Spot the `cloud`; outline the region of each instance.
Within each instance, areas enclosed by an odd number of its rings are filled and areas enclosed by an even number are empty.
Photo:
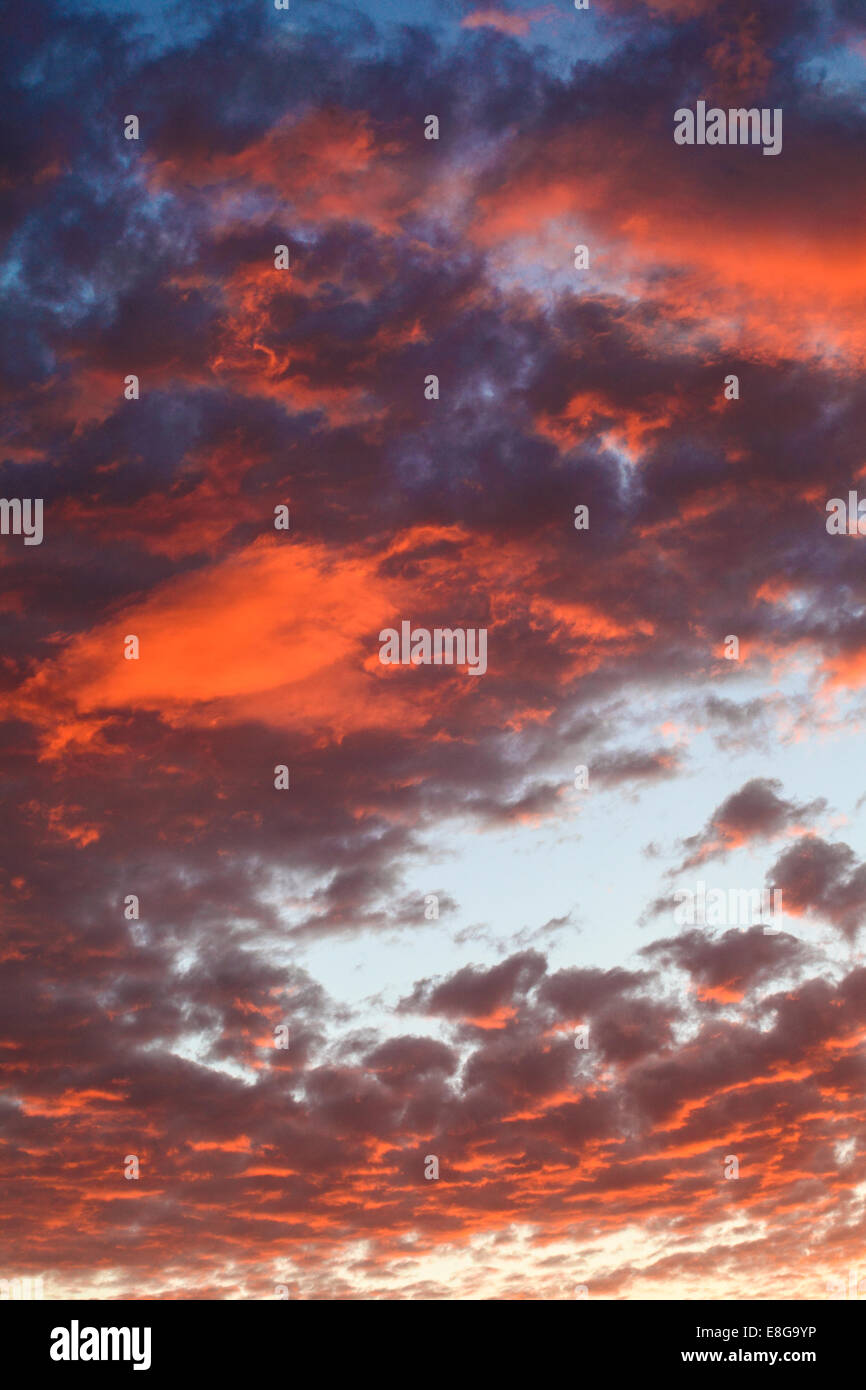
[[[721,803],[700,833],[682,841],[687,856],[675,872],[681,872],[712,860],[722,859],[736,849],[748,844],[775,838],[783,834],[805,833],[805,823],[826,811],[827,803],[823,797],[807,803],[790,801],[779,795],[783,785],[780,780],[772,778],[753,778]]]
[[[417,983],[411,995],[401,1001],[400,1010],[418,1012],[470,1020],[482,1026],[494,1026],[511,1004],[515,993],[525,993],[544,971],[544,957],[536,951],[528,951],[513,956],[498,966],[486,970],[466,967],[438,985],[429,980]]]
[[[679,760],[676,754],[665,748],[651,752],[625,751],[604,755],[593,763],[592,780],[608,789],[630,782],[651,782],[675,777],[679,769]]]
[[[461,19],[461,28],[472,29],[480,27],[489,27],[512,36],[525,36],[530,30],[533,23],[547,18],[556,13],[554,7],[548,6],[533,11],[511,12],[490,7],[474,10]]]
[[[814,826],[838,792],[828,759],[826,795],[798,802],[760,762],[681,850],[690,866],[789,836],[767,878],[783,890],[791,932],[667,936],[615,964],[631,871],[616,842],[623,902],[599,915],[597,837],[580,821],[586,901],[506,903],[495,856],[518,847],[558,851],[575,829],[569,769],[584,761],[614,818],[638,788],[646,815],[684,831],[677,777],[720,774],[699,738],[709,720],[726,756],[787,758],[791,743],[855,731],[861,716],[863,565],[854,540],[826,536],[824,503],[863,472],[862,113],[831,29],[802,4],[727,12],[698,0],[598,5],[600,47],[518,43],[548,11],[476,10],[446,32],[382,25],[340,7],[308,27],[246,0],[184,15],[44,5],[36,22],[3,16],[4,184],[2,495],[45,498],[46,542],[35,549],[3,536],[0,761],[8,811],[1,850],[3,1187],[10,1269],[50,1269],[54,1296],[266,1298],[285,1280],[296,1297],[559,1297],[582,1281],[607,1297],[822,1297],[825,1272],[862,1250],[862,1155],[839,1158],[863,1124],[864,971],[843,957],[863,918],[863,867],[850,845],[822,840]],[[677,149],[670,134],[676,104],[732,88],[785,110],[784,156]],[[377,633],[398,621],[488,627],[490,662],[482,682],[455,671],[382,668]],[[826,919],[843,938],[827,957],[799,942],[797,915]],[[471,891],[449,892],[451,857],[472,864]],[[142,141],[124,142],[118,112],[140,113]],[[446,920],[426,923],[422,872]],[[741,635],[739,664],[718,655],[728,632]],[[740,1184],[722,1178],[726,1153],[742,1155]],[[425,112],[441,113],[440,141],[423,140]],[[140,1183],[122,1178],[124,1154],[141,1156]],[[590,273],[573,270],[576,242],[590,245]],[[274,506],[291,508],[291,532],[273,532]],[[274,791],[273,768],[291,767],[290,792]],[[141,660],[123,660],[125,634],[140,637]],[[742,380],[737,403],[721,394],[729,370]],[[274,269],[274,245],[290,245],[290,271]],[[442,1160],[438,1185],[423,1178],[428,1153]],[[140,375],[141,399],[124,400],[126,374]],[[575,505],[589,506],[590,530],[574,531]]]
[[[687,972],[698,988],[701,999],[722,1004],[738,1001],[749,991],[777,980],[783,971],[806,965],[811,959],[810,949],[789,936],[765,935],[761,926],[745,930],[728,930],[718,937],[704,931],[687,931],[674,938],[661,939],[642,949],[641,954],[652,962],[661,962]]]
[[[866,866],[858,860],[853,850],[846,843],[831,844],[817,835],[807,835],[782,853],[770,871],[771,880],[783,891],[786,910],[795,914],[812,913],[825,917],[848,938],[853,940],[866,915]]]

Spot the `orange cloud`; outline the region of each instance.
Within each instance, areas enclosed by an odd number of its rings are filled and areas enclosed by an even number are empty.
[[[450,626],[469,621],[454,614],[455,592],[463,605],[475,589],[504,610],[539,561],[536,551],[504,553],[492,540],[484,542],[456,528],[427,527],[401,533],[387,555],[336,556],[322,544],[264,537],[218,564],[175,578],[87,632],[75,635],[20,686],[15,702],[18,714],[44,729],[44,755],[56,755],[71,741],[99,746],[102,727],[108,714],[155,710],[168,724],[207,727],[254,720],[274,728],[321,732],[336,741],[358,729],[420,728],[443,700],[467,698],[460,682],[426,681],[418,668],[386,668],[379,663],[379,632],[406,617],[417,622],[419,610],[441,603]],[[55,832],[79,839],[98,833],[57,814],[51,824]],[[379,567],[388,554],[405,562],[408,576],[382,577]],[[425,554],[423,571],[411,560],[414,551],[447,542],[442,553]],[[124,659],[124,639],[131,634],[139,639],[140,659]],[[597,615],[593,619],[600,636],[605,621]]]
[[[275,542],[268,538],[206,571],[182,577],[89,632],[77,636],[25,684],[20,693],[20,709],[41,723],[69,705],[90,730],[95,711],[157,710],[169,723],[205,725],[255,718],[280,728],[330,726],[337,738],[354,728],[387,726],[394,720],[423,720],[421,706],[410,707],[382,680],[385,668],[364,669],[362,656],[378,649],[378,632],[393,610],[395,598],[375,575],[373,562],[360,559],[335,560],[322,546]],[[124,660],[123,640],[133,633],[140,641],[140,660]],[[69,736],[78,736],[74,718]]]
[[[153,190],[180,185],[206,190],[211,204],[232,220],[236,191],[245,184],[272,191],[305,218],[319,220],[360,220],[386,234],[396,231],[415,201],[395,157],[403,153],[402,143],[379,140],[367,113],[332,108],[318,110],[301,117],[287,116],[259,139],[236,153],[198,153],[151,162],[149,177]]]
[[[460,26],[467,29],[482,27],[490,27],[513,36],[523,36],[528,33],[533,23],[549,18],[557,12],[553,6],[547,6],[542,9],[520,13],[512,13],[492,8],[477,10],[464,17]]]
[[[821,196],[794,214],[792,185],[784,167],[773,176],[774,196],[768,196],[768,171],[742,163],[743,197],[723,197],[709,170],[703,182],[697,177],[691,151],[676,147],[671,136],[668,149],[665,131],[652,130],[637,143],[631,130],[582,122],[579,137],[571,128],[552,134],[539,161],[534,140],[521,140],[511,149],[508,177],[477,199],[469,234],[481,248],[499,251],[510,242],[528,264],[550,256],[546,233],[554,225],[565,266],[571,244],[586,242],[593,253],[591,264],[616,274],[617,288],[660,305],[668,316],[716,333],[726,342],[750,342],[752,353],[798,354],[812,358],[819,352],[841,352],[866,359],[866,337],[860,304],[866,288],[866,257],[857,221],[838,197],[847,180],[845,151],[827,150],[822,179],[832,211]],[[677,274],[660,283],[657,270],[664,265],[676,267]],[[746,162],[758,151],[744,148],[726,152]]]

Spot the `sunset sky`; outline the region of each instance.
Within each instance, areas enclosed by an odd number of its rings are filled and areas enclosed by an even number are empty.
[[[472,0],[295,0],[282,12],[269,0],[13,0],[1,19],[2,498],[44,498],[44,541],[0,534],[0,785],[0,1278],[42,1275],[48,1299],[274,1299],[429,1299],[822,1299],[857,1270],[866,1297],[866,841],[866,536],[827,533],[827,501],[866,491],[866,13],[863,0],[607,0],[477,4]],[[783,111],[784,148],[677,146],[673,112],[697,104]],[[487,630],[487,670],[381,664],[379,632],[401,625]],[[781,890],[782,930],[677,921],[676,893]]]

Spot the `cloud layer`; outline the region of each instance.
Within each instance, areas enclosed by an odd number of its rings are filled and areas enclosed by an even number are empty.
[[[600,1297],[814,1297],[863,1249],[865,972],[858,959],[866,886],[844,744],[863,730],[866,612],[860,537],[827,535],[824,504],[861,484],[864,458],[863,18],[853,4],[608,0],[588,15],[558,6],[459,6],[430,30],[412,7],[399,24],[355,9],[287,15],[244,0],[179,20],[170,9],[119,17],[108,4],[49,4],[3,18],[3,496],[45,498],[44,544],[3,535],[0,762],[9,817],[0,855],[3,1270],[48,1273],[54,1296],[267,1298],[284,1281],[297,1297],[569,1298],[580,1283]],[[612,815],[625,840],[636,821],[648,853],[605,847],[619,883],[654,872],[638,911],[594,899],[602,869],[587,852],[570,884],[517,935],[497,925],[509,908],[489,845],[554,847]],[[784,891],[786,930],[672,930],[671,887],[707,872]],[[784,153],[675,146],[673,110],[698,99],[784,109]],[[401,622],[488,630],[488,672],[380,664],[378,632]],[[446,878],[448,857],[474,856],[465,910]],[[395,986],[380,951],[406,950],[409,976]],[[369,956],[368,993],[346,983]],[[548,887],[541,848],[525,874]],[[597,954],[621,930],[620,964]],[[139,115],[140,140],[123,139],[126,114]]]

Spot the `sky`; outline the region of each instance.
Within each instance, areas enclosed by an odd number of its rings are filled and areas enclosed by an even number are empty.
[[[7,7],[0,21],[0,363],[3,499],[43,499],[42,543],[0,534],[0,942],[0,1278],[42,1277],[47,1299],[823,1299],[866,1285],[866,970],[862,949],[866,904],[866,538],[828,529],[828,502],[866,489],[865,13],[857,0],[600,0],[528,4],[363,0],[359,4],[49,0]],[[782,111],[783,148],[676,144],[674,112],[697,105]],[[383,664],[380,634],[402,624],[487,632],[487,667]],[[778,893],[773,920],[682,909]]]

